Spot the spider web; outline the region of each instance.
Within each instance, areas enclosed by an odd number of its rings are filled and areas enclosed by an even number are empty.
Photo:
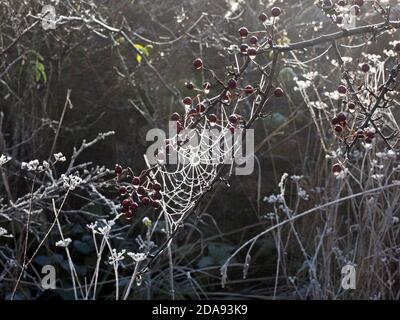
[[[211,123],[204,116],[194,129],[177,134],[168,140],[169,150],[161,150],[157,156],[159,160],[157,164],[151,171],[153,178],[159,182],[164,187],[161,192],[162,198],[160,201],[166,221],[170,225],[170,230],[174,230],[178,227],[185,215],[195,208],[197,202],[202,195],[210,189],[216,178],[220,167],[224,165],[229,167],[230,172],[232,172],[236,157],[242,150],[240,146],[241,140],[241,129],[235,129],[235,133],[231,132],[231,127],[222,124],[227,123],[227,116],[223,110],[219,123]],[[168,154],[172,152],[176,152],[176,164],[168,164]],[[196,122],[194,118],[187,118],[185,125],[187,127]]]

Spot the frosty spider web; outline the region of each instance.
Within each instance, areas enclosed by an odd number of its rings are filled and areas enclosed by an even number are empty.
[[[196,126],[194,129],[177,134],[167,141],[168,147],[158,153],[158,163],[151,169],[151,176],[163,186],[161,204],[167,222],[171,228],[170,230],[175,230],[182,220],[196,205],[196,203],[202,195],[210,189],[216,178],[221,165],[228,166],[231,173],[236,157],[242,152],[240,139],[242,130],[236,129],[234,135],[230,128],[217,123],[211,123],[204,117]],[[175,164],[167,163],[167,153],[175,152],[177,160]],[[226,123],[227,115],[222,110],[220,123]],[[193,124],[194,120],[189,118],[186,126]]]

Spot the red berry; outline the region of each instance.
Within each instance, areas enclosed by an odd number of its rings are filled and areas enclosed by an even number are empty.
[[[341,94],[346,94],[347,90],[346,86],[342,85],[339,85],[337,89],[337,91]]]
[[[247,37],[248,33],[249,33],[247,28],[246,27],[242,27],[239,29],[239,33],[242,38],[243,38]]]
[[[203,62],[200,58],[196,58],[193,62],[193,67],[194,65],[195,69],[199,70],[200,69],[203,67]]]
[[[162,196],[160,192],[156,192],[152,194],[151,197],[153,200],[161,200],[162,198]]]
[[[361,129],[359,129],[356,134],[357,134],[357,137],[360,138],[364,137],[364,131]]]
[[[125,186],[121,186],[119,189],[119,194],[122,196],[126,194],[127,192],[127,188]]]
[[[144,195],[146,192],[144,187],[143,186],[139,186],[137,189],[137,193],[140,195]]]
[[[156,209],[160,208],[160,203],[157,201],[153,201],[152,204],[153,208]]]
[[[333,173],[338,174],[343,170],[343,168],[341,164],[337,163],[333,165],[332,168]]]
[[[341,133],[343,131],[343,127],[340,125],[335,125],[334,130],[336,131],[334,132]]]
[[[179,121],[181,119],[181,115],[180,117],[179,113],[176,112],[171,115],[171,120],[174,121]]]
[[[277,17],[281,14],[281,9],[278,7],[273,7],[271,10],[271,12],[272,16]]]
[[[162,187],[160,183],[156,182],[155,182],[152,187],[154,189],[152,190],[159,191],[160,191]]]
[[[366,73],[369,72],[370,68],[369,64],[365,63],[364,63],[361,68],[362,71]]]
[[[126,210],[124,213],[126,219],[129,220],[133,218],[134,214],[134,212],[130,210]]]
[[[132,182],[133,185],[135,186],[139,186],[141,184],[141,180],[140,177],[133,177]]]
[[[234,79],[230,79],[229,81],[228,79],[227,86],[230,90],[232,90],[236,89],[237,85],[237,81]]]
[[[138,207],[138,204],[137,203],[132,201],[129,207],[131,211],[136,211]]]
[[[247,54],[250,59],[254,59],[256,57],[257,53],[257,49],[255,48],[250,48],[247,50]]]
[[[351,109],[351,111],[355,110],[356,107],[354,102],[349,102],[347,106],[350,111]]]
[[[244,89],[245,93],[248,94],[252,94],[254,93],[254,89],[253,86],[249,85],[247,85]]]
[[[249,42],[254,45],[257,44],[258,40],[257,36],[254,36],[254,35],[250,37]]]
[[[189,109],[188,115],[189,117],[193,117],[197,115],[197,110],[195,109],[191,109],[190,111]]]
[[[147,197],[142,197],[141,200],[142,204],[146,206],[150,204],[151,200]]]
[[[119,175],[121,174],[123,170],[122,166],[121,166],[118,164],[116,164],[115,167],[115,174]]]
[[[192,98],[188,97],[185,97],[183,100],[183,104],[187,105],[191,105],[193,101],[192,102]]]
[[[346,115],[343,113],[339,113],[337,116],[337,118],[339,122],[340,123],[345,122],[347,119]]]
[[[367,138],[372,139],[375,137],[375,133],[372,131],[367,131],[365,134]]]
[[[229,116],[228,119],[230,123],[235,124],[238,122],[238,119],[236,115],[234,114],[233,114]]]
[[[258,18],[260,18],[258,19],[262,22],[265,22],[268,18],[266,14],[265,13],[261,13]]]
[[[331,120],[331,124],[334,125],[340,124],[338,123],[340,122],[339,119],[337,117],[335,117]]]
[[[214,114],[210,114],[208,117],[208,119],[210,122],[211,123],[216,123],[217,121],[217,116]]]
[[[132,202],[132,200],[130,199],[124,199],[122,202],[122,207],[127,210],[127,208],[128,210],[130,206]]]
[[[279,87],[277,87],[274,92],[274,95],[277,97],[282,97],[284,93],[283,89],[282,89]]]
[[[204,104],[202,103],[198,104],[196,107],[196,111],[199,113],[203,113],[206,109]]]

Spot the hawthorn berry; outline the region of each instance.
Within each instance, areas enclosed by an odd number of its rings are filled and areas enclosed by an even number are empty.
[[[138,207],[139,206],[137,202],[131,201],[129,208],[131,211],[136,211]]]
[[[359,129],[356,133],[357,137],[359,138],[363,138],[365,133],[364,132],[362,129]]]
[[[254,45],[257,44],[258,40],[257,36],[254,35],[250,37],[249,42]]]
[[[255,59],[255,58],[257,54],[257,49],[255,48],[250,48],[247,50],[247,54],[250,59]]]
[[[215,114],[211,114],[207,117],[211,124],[212,123],[216,123],[217,121],[217,116]]]
[[[277,97],[282,97],[284,93],[283,89],[282,89],[279,87],[277,87],[274,92],[274,95]]]
[[[273,17],[278,17],[281,13],[281,9],[278,7],[274,7],[271,9],[271,13]]]
[[[152,189],[156,191],[160,191],[162,187],[160,183],[156,182],[152,185]]]
[[[162,196],[160,192],[156,192],[152,194],[151,197],[153,200],[161,200]]]
[[[372,140],[375,136],[375,133],[374,132],[369,130],[370,131],[366,131],[365,134],[367,138]]]
[[[245,93],[248,94],[252,94],[254,93],[254,89],[253,86],[249,85],[247,85],[244,89]]]
[[[122,196],[126,194],[127,192],[127,188],[125,186],[121,186],[119,189],[119,194]]]
[[[193,62],[193,66],[194,66],[196,70],[200,70],[203,66],[203,62],[202,59],[198,58],[196,58]]]
[[[203,103],[199,103],[196,107],[197,114],[198,113],[203,113],[206,109],[205,105]]]
[[[336,133],[341,133],[343,131],[343,127],[340,125],[335,125],[334,129]]]
[[[132,202],[132,200],[130,199],[124,199],[121,204],[123,205],[121,206],[125,209],[123,210],[128,210]]]
[[[365,63],[361,66],[361,70],[366,73],[369,72],[370,68],[369,64]]]
[[[126,219],[129,220],[133,218],[134,214],[134,212],[130,210],[126,210],[124,213]]]
[[[197,115],[197,109],[191,109],[190,111],[189,109],[188,115],[189,117],[193,117]]]
[[[262,23],[263,21],[263,23],[267,21],[268,18],[266,14],[265,13],[261,13],[258,18]]]
[[[339,123],[343,123],[346,122],[347,118],[345,114],[343,113],[339,113],[337,116],[337,118],[339,122]]]
[[[347,93],[347,89],[346,86],[342,85],[339,85],[337,89],[337,91],[341,94],[345,94]]]
[[[152,201],[152,206],[155,210],[156,209],[160,208],[160,203],[157,201]]]
[[[239,29],[239,33],[242,38],[246,38],[247,37],[249,32],[247,28],[246,27],[242,27]]]
[[[145,188],[143,186],[139,186],[137,189],[137,193],[140,195],[144,195],[146,192]]]
[[[333,165],[332,168],[332,172],[336,175],[340,174],[342,172],[343,168],[341,164],[337,163]]]
[[[188,106],[192,104],[193,102],[192,98],[188,97],[185,97],[183,100],[183,104]]]
[[[354,111],[356,107],[355,103],[353,102],[349,102],[347,105],[347,106],[350,111],[350,112],[354,112]]]
[[[331,124],[334,125],[340,124],[338,123],[340,122],[339,119],[337,117],[335,117],[331,120]]]
[[[122,174],[123,169],[121,165],[117,164],[115,166],[115,174],[118,175]]]
[[[229,116],[228,119],[230,123],[235,124],[238,122],[238,117],[234,114],[233,114]]]
[[[141,199],[141,203],[146,206],[150,204],[151,200],[147,197],[142,197]]]
[[[171,115],[171,120],[174,121],[180,121],[181,117],[179,113],[175,112]]]
[[[134,186],[139,186],[141,184],[141,180],[140,177],[135,176],[134,178],[133,176],[132,183]]]
[[[232,90],[236,89],[237,85],[237,81],[234,79],[229,79],[227,83],[227,85],[228,89]]]

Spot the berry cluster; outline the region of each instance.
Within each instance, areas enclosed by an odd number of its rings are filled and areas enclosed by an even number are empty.
[[[134,215],[140,206],[147,207],[152,207],[157,210],[161,207],[160,202],[162,198],[162,192],[161,194],[162,186],[158,182],[151,179],[148,175],[148,170],[143,172],[138,176],[134,176],[131,168],[123,169],[121,165],[117,164],[115,166],[115,172],[118,189],[119,194],[121,198],[122,213],[125,215],[126,219],[131,219]],[[121,181],[130,179],[129,183]]]
[[[361,9],[364,5],[364,0],[340,0],[336,1],[332,0],[319,0],[318,6],[337,24],[342,24],[344,20],[345,15],[349,14],[357,16],[361,13]]]

